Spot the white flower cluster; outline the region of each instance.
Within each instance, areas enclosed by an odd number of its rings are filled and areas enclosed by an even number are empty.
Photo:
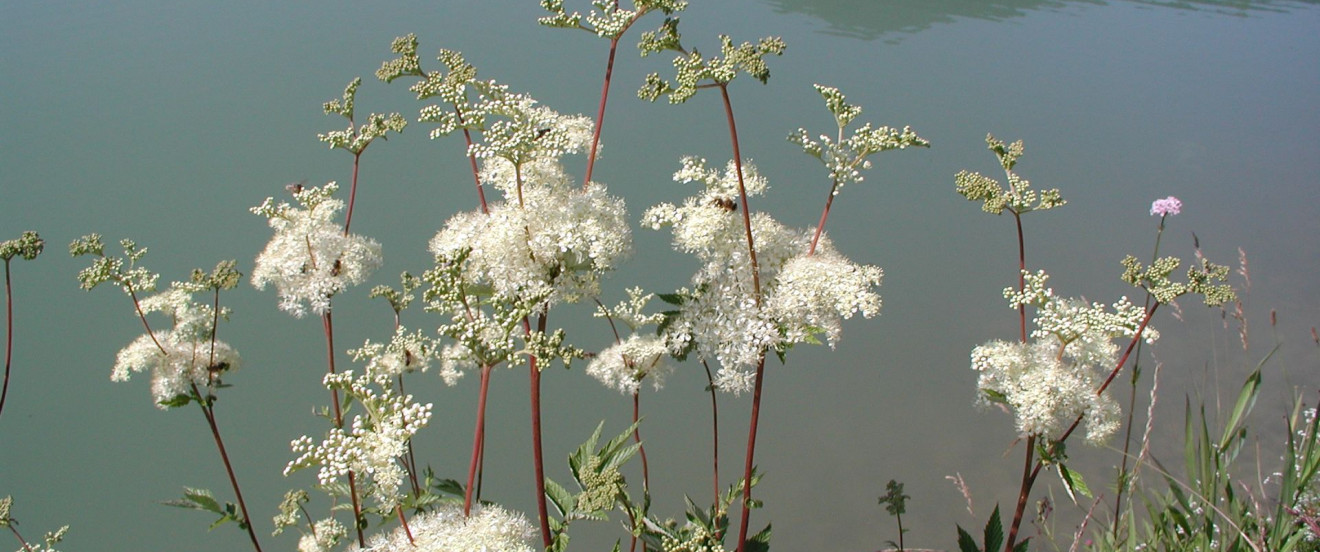
[[[288,464],[283,472],[286,476],[299,469],[319,465],[318,479],[321,485],[330,484],[351,471],[359,475],[359,483],[385,510],[397,505],[399,486],[406,474],[396,460],[406,451],[406,442],[419,430],[427,425],[432,414],[432,404],[412,404],[412,396],[399,396],[387,385],[382,385],[383,391],[377,391],[370,386],[378,381],[366,376],[355,378],[351,370],[336,374],[326,374],[324,381],[327,388],[342,389],[364,406],[365,413],[355,417],[349,430],[334,427],[318,445],[311,438],[304,436],[291,442],[292,451],[299,456]],[[369,479],[369,486],[361,483]]]
[[[168,291],[143,299],[140,306],[144,314],[159,312],[169,315],[174,322],[174,328],[141,335],[118,353],[111,375],[111,381],[127,381],[132,372],[152,371],[152,399],[159,408],[167,409],[180,397],[191,396],[193,384],[200,389],[208,389],[220,374],[237,369],[242,361],[237,351],[223,341],[213,341],[210,336],[211,326],[215,313],[209,305],[194,303],[186,284],[175,283]]]
[[[297,552],[331,552],[337,545],[346,540],[348,529],[332,517],[314,522],[314,533],[305,534],[301,537],[297,546]]]
[[[591,361],[586,369],[586,373],[608,387],[616,389],[626,395],[636,394],[639,390],[642,380],[649,378],[657,392],[663,387],[665,377],[672,372],[673,367],[664,361],[669,352],[662,338],[652,335],[642,335],[634,333],[624,340],[602,351]]]
[[[872,288],[880,283],[880,268],[855,264],[834,251],[827,239],[822,239],[815,256],[806,256],[812,232],[788,228],[762,212],[750,214],[764,301],[758,303],[742,217],[737,204],[737,175],[732,163],[722,172],[705,169],[704,161],[688,157],[674,177],[679,182],[701,181],[706,188],[680,205],[660,204],[645,213],[643,224],[651,228],[672,227],[674,248],[695,255],[703,264],[692,280],[693,288],[682,291],[678,317],[665,329],[670,351],[679,353],[693,348],[702,358],[717,358],[721,364],[715,382],[721,390],[737,393],[751,389],[755,368],[769,349],[781,350],[794,343],[814,341],[814,333],[824,332],[832,345],[838,339],[840,320],[860,311],[869,318],[878,312],[881,300]],[[742,165],[748,197],[765,191],[765,181],[750,164]]]
[[[348,548],[348,552],[530,552],[538,549],[531,543],[537,536],[537,532],[524,516],[493,504],[475,506],[470,516],[464,517],[462,505],[444,504],[432,511],[420,514],[409,520],[408,533],[401,526],[388,534],[378,534],[369,539],[365,548],[353,545]]]
[[[338,186],[332,182],[323,187],[311,187],[294,192],[301,209],[283,201],[277,205],[272,197],[250,210],[266,217],[276,233],[256,260],[252,281],[255,288],[264,289],[269,283],[275,286],[280,298],[280,309],[301,318],[309,309],[316,314],[324,314],[331,309],[331,297],[352,285],[360,284],[382,264],[381,247],[375,240],[355,235],[347,235],[332,219],[344,205],[342,201],[331,197]]]
[[[1024,273],[1025,286],[1022,292],[1009,287],[1004,293],[1012,308],[1030,304],[1038,308],[1031,343],[1017,343],[995,340],[975,348],[971,355],[972,368],[979,372],[980,403],[1002,403],[1014,410],[1018,432],[1022,435],[1056,437],[1079,416],[1085,417],[1088,442],[1102,444],[1119,426],[1120,408],[1107,393],[1096,393],[1103,380],[1116,365],[1118,348],[1113,339],[1133,337],[1145,314],[1144,309],[1131,304],[1125,297],[1112,306],[1112,313],[1102,304],[1057,296],[1045,286],[1048,276],[1043,272]],[[1142,335],[1149,343],[1158,338],[1158,333],[1148,326]]]
[[[504,192],[506,200],[489,206],[489,213],[469,212],[452,217],[430,243],[430,252],[452,260],[467,250],[462,279],[471,284],[489,287],[504,298],[547,296],[547,303],[570,302],[598,294],[600,275],[613,269],[631,253],[631,236],[623,200],[609,195],[603,185],[593,183],[585,189],[576,186],[559,162],[558,156],[567,151],[580,151],[590,137],[589,130],[575,118],[543,116],[540,122],[557,125],[536,143],[558,137],[562,142],[517,165],[501,157],[486,158],[481,179]]]

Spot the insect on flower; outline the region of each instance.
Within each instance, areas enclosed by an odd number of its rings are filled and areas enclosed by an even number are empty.
[[[727,198],[716,198],[712,201],[712,205],[718,207],[727,212],[733,212],[737,210],[738,204],[733,199]]]
[[[290,193],[295,195],[301,192],[308,180],[304,179],[297,182],[293,182],[285,185],[284,188]]]

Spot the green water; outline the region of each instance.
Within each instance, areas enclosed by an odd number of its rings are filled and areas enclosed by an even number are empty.
[[[1027,141],[1019,172],[1039,187],[1060,187],[1071,205],[1027,219],[1028,263],[1051,271],[1058,292],[1108,302],[1129,291],[1117,279],[1123,255],[1149,256],[1157,221],[1146,213],[1152,199],[1176,194],[1186,205],[1164,236],[1163,252],[1190,258],[1194,231],[1208,257],[1236,265],[1240,246],[1247,254],[1252,287],[1245,301],[1252,351],[1242,353],[1234,331],[1219,331],[1219,313],[1184,303],[1184,322],[1158,315],[1165,338],[1153,351],[1165,365],[1160,440],[1178,439],[1182,394],[1231,389],[1276,337],[1286,345],[1271,363],[1259,420],[1278,421],[1289,392],[1320,387],[1310,327],[1320,323],[1320,52],[1320,9],[1312,2],[908,2],[748,0],[697,4],[682,16],[685,41],[714,51],[718,32],[740,41],[779,34],[789,45],[766,86],[740,79],[731,89],[745,152],[771,181],[771,193],[754,205],[797,227],[814,225],[827,184],[818,165],[783,138],[798,126],[825,133],[832,123],[810,84],[838,86],[877,124],[912,125],[934,148],[881,155],[864,183],[844,189],[831,216],[830,233],[841,252],[886,270],[882,317],[848,322],[838,350],[801,349],[769,367],[757,460],[765,474],[753,523],[773,522],[775,550],[875,550],[897,535],[876,499],[892,477],[907,483],[909,545],[952,548],[954,523],[980,525],[996,501],[1009,508],[1021,460],[1008,415],[976,409],[967,355],[979,342],[1015,335],[1016,320],[998,293],[1014,281],[1012,220],[988,215],[953,192],[953,174],[962,169],[996,173],[984,134]],[[205,515],[158,506],[190,485],[230,495],[202,416],[190,409],[162,413],[150,404],[147,379],[110,383],[114,354],[140,333],[127,299],[113,289],[80,292],[64,244],[86,232],[133,238],[152,248],[146,263],[168,280],[233,257],[245,273],[269,236],[264,220],[246,211],[294,180],[348,182],[351,158],[316,141],[315,134],[343,127],[319,110],[355,76],[365,77],[358,110],[415,114],[418,106],[403,87],[370,80],[395,36],[416,32],[425,51],[460,49],[481,71],[563,112],[594,113],[604,62],[604,42],[586,34],[538,28],[536,2],[135,3],[13,2],[0,10],[0,240],[37,229],[49,244],[42,258],[14,264],[16,346],[9,400],[0,419],[0,496],[13,494],[26,538],[70,523],[66,550],[242,550],[247,536],[227,526],[207,535]],[[277,312],[274,294],[244,286],[224,298],[236,313],[221,335],[246,361],[216,411],[261,536],[284,490],[311,482],[310,473],[283,479],[289,439],[325,430],[310,410],[323,402],[324,345],[319,323]],[[425,243],[451,214],[474,207],[458,140],[428,141],[422,124],[367,151],[353,229],[384,243],[386,265],[371,282],[335,302],[340,351],[389,334],[390,311],[364,295],[371,286],[428,267]],[[725,160],[730,155],[719,103],[708,91],[683,106],[642,104],[632,94],[648,71],[669,71],[668,57],[642,59],[625,49],[619,59],[596,179],[627,199],[634,219],[654,202],[679,200],[691,192],[669,181],[682,154]],[[709,446],[704,373],[683,365],[663,393],[642,396],[656,511],[678,516],[684,494],[707,497]],[[497,371],[492,394],[485,497],[533,515],[525,371]],[[554,369],[544,379],[548,475],[568,479],[563,459],[601,419],[621,431],[632,405],[579,372]],[[418,439],[418,455],[445,477],[461,477],[466,467],[477,378],[450,389],[423,375],[409,389],[437,406],[431,425]],[[605,303],[618,302],[626,285],[664,291],[683,285],[696,265],[667,248],[667,234],[635,229],[637,257],[607,284]],[[727,485],[741,468],[749,399],[721,396],[721,476]],[[585,348],[608,344],[608,330],[577,306],[553,314]],[[615,523],[575,526],[576,550],[606,550],[620,534]],[[1117,453],[1075,447],[1092,481],[1107,481]],[[972,488],[976,519],[946,477],[957,472]],[[295,536],[263,539],[266,550],[293,549]],[[415,311],[404,322],[422,328],[435,320]]]

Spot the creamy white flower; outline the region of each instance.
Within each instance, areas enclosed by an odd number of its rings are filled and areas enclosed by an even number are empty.
[[[522,207],[515,200],[491,205],[489,215],[474,211],[452,217],[430,243],[431,253],[453,259],[462,251],[469,250],[464,267],[464,279],[473,284],[490,286],[496,293],[509,298],[548,295],[548,303],[570,302],[599,294],[599,280],[603,274],[617,267],[631,253],[631,233],[626,220],[626,210],[623,200],[609,196],[603,185],[593,184],[584,190],[563,182],[546,186],[529,184],[524,187]]]
[[[682,298],[677,317],[666,327],[665,336],[672,353],[680,354],[692,349],[703,359],[716,358],[720,364],[715,385],[734,394],[752,389],[755,367],[768,351],[815,339],[811,334],[823,332],[831,345],[838,341],[842,319],[861,311],[867,318],[879,312],[880,298],[872,289],[880,283],[880,268],[854,264],[836,252],[824,237],[814,256],[806,257],[812,232],[788,228],[764,213],[754,212],[750,216],[759,269],[762,301],[758,302],[742,215],[738,203],[736,173],[732,165],[724,172],[706,169],[703,161],[685,157],[675,180],[703,182],[705,189],[679,206],[662,203],[646,211],[642,225],[655,229],[670,227],[675,249],[695,255],[702,264],[688,288],[678,293]],[[764,191],[766,184],[752,165],[743,164],[749,196]]]
[[[200,390],[209,389],[221,374],[240,368],[241,359],[237,351],[225,342],[211,339],[211,325],[216,318],[214,310],[208,305],[194,303],[186,285],[176,283],[170,290],[144,298],[139,304],[144,314],[159,312],[168,315],[174,322],[173,328],[142,335],[118,352],[111,376],[111,381],[127,381],[133,372],[151,371],[153,403],[165,410],[177,398],[191,396],[193,384]],[[221,309],[220,318],[227,317],[227,310]]]
[[[638,393],[642,380],[649,379],[657,391],[663,387],[665,377],[672,371],[672,367],[664,361],[669,353],[664,341],[657,336],[632,334],[627,339],[600,352],[592,360],[586,369],[586,373],[608,387],[616,389],[626,395]]]
[[[273,198],[267,198],[263,204],[252,209],[254,213],[268,217],[274,235],[256,261],[252,276],[253,285],[260,290],[273,283],[279,295],[280,308],[298,317],[304,316],[309,309],[318,315],[330,311],[330,298],[352,285],[361,284],[383,263],[380,245],[373,240],[353,234],[345,235],[342,228],[331,219],[343,206],[343,202],[330,196],[338,187],[332,182],[321,188],[307,188],[293,194],[301,209],[286,203],[275,204]]]
[[[348,548],[348,552],[532,552],[540,548],[531,542],[537,537],[537,532],[522,514],[509,511],[497,505],[475,505],[470,516],[464,517],[461,504],[444,504],[432,511],[416,515],[408,521],[408,532],[399,527],[388,534],[378,534],[369,539],[364,549],[355,544]],[[412,535],[411,542],[408,533]]]

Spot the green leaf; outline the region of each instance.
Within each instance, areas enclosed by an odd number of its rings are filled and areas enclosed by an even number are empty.
[[[768,523],[765,528],[756,534],[748,538],[744,545],[744,550],[748,552],[767,552],[769,549],[771,533],[771,527]]]
[[[1261,381],[1261,366],[1279,349],[1277,344],[1260,362],[1254,372],[1248,377],[1241,390],[1232,412],[1225,426],[1223,434],[1219,443],[1219,449],[1224,450],[1228,448],[1234,434],[1238,434],[1237,430],[1243,419],[1252,409],[1257,398]]]
[[[958,543],[960,552],[982,552],[971,535],[959,525],[957,525],[958,537]]]
[[[546,496],[559,512],[560,517],[567,518],[572,511],[575,504],[575,500],[572,494],[567,491],[564,487],[547,477],[545,480],[545,492]]]
[[[223,515],[225,513],[220,504],[215,499],[210,491],[205,489],[196,489],[185,487],[184,499],[180,500],[163,501],[162,504],[175,507],[207,511]]]
[[[1088,498],[1092,498],[1092,494],[1089,488],[1084,481],[1080,473],[1070,470],[1063,464],[1058,464],[1058,472],[1068,494],[1070,498],[1076,505],[1077,501],[1076,494],[1080,494]]]
[[[1003,533],[998,505],[997,504],[992,514],[986,525],[984,532],[984,541],[985,551],[992,552],[1000,547],[1003,541]]]
[[[686,298],[684,295],[676,293],[657,293],[656,297],[666,303],[678,306],[680,306],[685,302]],[[673,313],[678,311],[669,311]]]

